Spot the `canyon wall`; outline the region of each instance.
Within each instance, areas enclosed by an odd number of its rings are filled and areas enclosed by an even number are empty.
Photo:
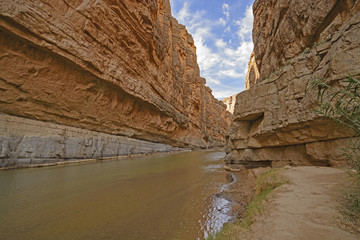
[[[231,96],[223,99],[221,100],[226,106],[226,110],[232,114],[233,114],[236,100],[236,95],[238,94],[235,94]]]
[[[246,80],[247,90],[237,95],[235,107],[231,125],[227,135],[227,153],[226,162],[251,166],[316,165],[343,165],[341,146],[345,146],[352,133],[343,131],[341,127],[315,114],[316,102],[316,92],[306,90],[308,82],[314,79],[325,79],[330,85],[350,75],[357,77],[360,73],[360,1],[350,0],[322,0],[318,1],[306,0],[256,0],[253,5],[254,19],[253,37],[254,45],[254,52],[249,63],[248,76]]]
[[[199,73],[194,42],[187,30],[172,17],[168,0],[133,1],[129,0],[36,0],[32,1],[20,0],[5,0],[0,2],[0,121],[9,123],[0,126],[1,166],[21,164],[17,159],[24,159],[31,165],[31,158],[47,161],[57,161],[63,159],[99,158],[148,152],[137,150],[137,139],[152,145],[150,152],[174,150],[181,148],[204,148],[224,145],[226,128],[230,122],[230,116],[224,104],[214,98]],[[71,132],[81,151],[65,152],[58,149],[69,149],[62,137],[64,131]],[[113,148],[117,138],[120,145],[128,140],[131,146],[126,146],[124,151],[107,150],[100,153],[92,149],[99,143],[104,149]],[[59,145],[47,143],[42,148],[53,149],[52,153],[42,154],[40,144],[33,141],[21,143],[35,136],[43,142],[64,142]],[[78,136],[73,132],[80,132]]]

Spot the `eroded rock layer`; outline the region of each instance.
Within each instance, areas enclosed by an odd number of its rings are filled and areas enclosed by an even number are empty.
[[[170,152],[184,150],[170,145],[160,143],[156,143],[119,136],[78,128],[47,122],[17,117],[4,114],[0,114],[0,130],[3,134],[0,137],[0,167],[5,169],[29,166],[53,165],[76,162],[84,162],[99,159],[103,160],[109,158],[125,157],[162,152]]]
[[[221,100],[226,106],[226,110],[232,114],[233,114],[234,110],[234,108],[236,100],[236,95],[238,94],[235,94],[231,96],[223,99]]]
[[[254,55],[249,64],[249,71],[259,72],[258,78],[254,73],[247,84],[249,89],[237,95],[234,113],[230,129],[227,138],[227,163],[234,163],[268,165],[278,166],[286,164],[295,165],[334,165],[343,164],[339,146],[344,146],[351,134],[342,130],[334,123],[316,116],[314,112],[316,105],[315,92],[306,91],[308,82],[313,79],[325,79],[331,84],[350,75],[356,76],[360,74],[360,1],[338,1],[334,0],[304,1],[256,0],[253,6],[254,18],[253,40],[254,44]]]
[[[224,134],[230,120],[224,104],[214,98],[209,88],[205,86],[205,79],[200,77],[195,48],[191,35],[172,17],[168,0],[133,1],[129,0],[114,1],[108,0],[96,1],[40,0],[30,1],[20,0],[16,1],[6,0],[0,2],[0,112],[9,115],[42,121],[119,136],[123,136],[153,142],[169,144],[176,147],[209,147],[224,145]],[[4,131],[12,130],[2,128],[0,135],[6,135]]]

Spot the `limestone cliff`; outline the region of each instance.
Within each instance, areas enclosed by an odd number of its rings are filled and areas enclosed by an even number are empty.
[[[255,61],[255,56],[254,52],[252,52],[250,58],[250,60],[248,64],[248,69],[247,74],[245,78],[245,89],[247,90],[252,86],[253,86],[258,82],[260,75],[259,76],[259,71],[257,65]]]
[[[254,54],[249,64],[248,90],[238,94],[231,125],[227,138],[227,163],[235,163],[279,166],[284,164],[297,165],[334,165],[341,164],[341,151],[338,147],[344,145],[350,133],[345,133],[333,123],[314,115],[315,102],[314,93],[305,91],[308,81],[314,79],[325,79],[331,84],[349,75],[356,76],[360,74],[360,1],[348,0],[322,0],[318,1],[306,0],[287,1],[279,0],[256,0],[253,6],[254,18],[253,38],[254,44]]]
[[[66,153],[54,151],[45,156],[34,150],[31,142],[21,145],[24,138],[33,136],[34,130],[45,142],[50,131],[55,140],[59,132],[50,130],[58,127],[66,131],[67,127],[76,129],[87,131],[87,136],[77,142],[79,149],[83,149],[84,145],[93,145],[100,138],[97,133],[110,134],[115,138],[119,136],[167,144],[177,147],[210,147],[224,145],[224,134],[230,120],[230,114],[225,111],[225,105],[213,97],[209,88],[205,86],[205,79],[200,77],[194,42],[187,30],[172,17],[168,0],[133,1],[129,0],[114,1],[106,0],[97,1],[39,0],[30,1],[22,0],[5,0],[0,2],[0,122],[8,122],[0,128],[2,165],[14,164],[15,159],[57,159],[66,157]],[[104,153],[93,152],[85,157],[94,158],[111,156],[115,153]],[[28,154],[21,154],[19,148],[26,146],[30,149]],[[70,158],[82,158],[83,154],[80,150]],[[13,121],[17,122],[21,125],[9,124]],[[107,148],[105,141],[101,148]],[[26,119],[36,120],[29,123]],[[44,121],[49,124],[44,128]],[[129,148],[126,154],[131,154]],[[114,155],[121,155],[120,151]]]
[[[223,99],[221,100],[226,106],[226,110],[232,114],[233,114],[236,100],[236,95],[238,94],[235,94],[231,96]]]

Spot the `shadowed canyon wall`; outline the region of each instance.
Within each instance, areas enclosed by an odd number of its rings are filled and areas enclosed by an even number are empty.
[[[322,0],[318,1],[306,0],[256,0],[253,5],[254,19],[253,33],[254,51],[250,59],[246,85],[247,90],[237,95],[231,126],[227,134],[227,163],[238,163],[246,165],[270,165],[274,166],[291,165],[343,165],[341,146],[345,146],[347,140],[351,133],[345,133],[335,124],[314,114],[316,106],[316,92],[306,92],[308,82],[313,79],[325,79],[330,85],[350,75],[358,76],[360,72],[360,2],[353,0]]]
[[[64,159],[99,158],[149,152],[177,150],[179,148],[204,148],[224,145],[226,128],[230,122],[230,116],[224,104],[213,97],[203,78],[199,74],[194,41],[183,25],[178,24],[177,20],[171,16],[169,0],[134,1],[130,0],[80,0],[36,0],[32,1],[20,0],[5,0],[0,2],[0,122],[0,166],[35,164]]]

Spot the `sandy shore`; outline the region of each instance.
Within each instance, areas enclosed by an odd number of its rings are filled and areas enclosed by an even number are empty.
[[[350,181],[347,174],[342,170],[333,168],[319,167],[296,167],[289,168],[282,173],[289,179],[291,183],[282,186],[275,190],[268,204],[265,214],[259,216],[256,222],[252,225],[250,230],[244,233],[238,239],[285,240],[338,240],[340,239],[345,240],[360,239],[360,237],[341,228],[339,208],[343,190],[345,185],[349,184]]]

